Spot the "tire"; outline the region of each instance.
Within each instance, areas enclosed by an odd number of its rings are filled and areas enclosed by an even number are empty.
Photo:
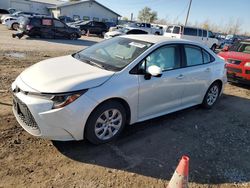
[[[160,35],[160,33],[158,32],[156,32],[155,35]]]
[[[87,31],[83,29],[82,31],[81,29],[81,34],[84,35],[88,34],[87,33]]]
[[[114,101],[110,101],[105,103],[104,103],[97,107],[91,114],[87,122],[85,129],[85,136],[89,142],[93,143],[94,144],[101,144],[109,142],[113,140],[119,136],[123,129],[125,125],[126,119],[126,113],[125,109],[121,103]]]
[[[211,48],[211,50],[215,52],[216,48],[216,44],[213,44]]]
[[[72,40],[77,40],[78,38],[78,34],[77,33],[73,33],[69,35],[71,36],[69,38]]]
[[[19,24],[17,23],[13,23],[11,27],[13,30],[17,30],[19,28]]]
[[[205,108],[209,109],[213,107],[217,101],[220,95],[221,87],[221,86],[218,82],[214,82],[209,88],[207,91],[202,103],[202,106]]]

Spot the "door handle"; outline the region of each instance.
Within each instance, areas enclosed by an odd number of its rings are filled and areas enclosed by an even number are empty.
[[[207,68],[206,67],[205,72],[210,72],[211,70],[211,68]]]
[[[181,74],[175,78],[179,79],[183,79],[184,77],[184,75]]]

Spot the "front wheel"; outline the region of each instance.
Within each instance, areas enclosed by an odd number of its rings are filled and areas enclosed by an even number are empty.
[[[86,137],[91,143],[96,144],[100,144],[108,142],[114,139],[119,136],[119,135],[122,131],[125,125],[126,119],[126,112],[123,106],[123,105],[118,102],[114,101],[110,101],[102,104],[95,109],[91,114],[87,122],[85,131],[85,135]]]
[[[203,100],[202,106],[209,109],[209,108],[213,108],[212,107],[216,102],[220,94],[221,87],[219,83],[216,82],[212,84],[209,88]]]
[[[76,33],[72,33],[71,35],[70,33],[70,39],[73,40],[77,40],[78,39],[78,35]]]

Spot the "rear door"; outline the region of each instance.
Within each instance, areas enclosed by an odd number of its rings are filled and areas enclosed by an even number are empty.
[[[54,31],[53,20],[50,18],[42,18],[41,21],[41,25],[42,26],[38,27],[38,29],[40,32],[40,36],[43,38],[54,38],[54,33],[55,35]]]
[[[210,54],[200,47],[195,45],[183,45],[183,55],[185,59],[185,67],[183,73],[184,90],[182,98],[182,106],[189,106],[198,104],[202,102],[204,95],[206,92],[209,86],[210,81],[212,77],[213,67],[213,63],[210,62],[214,61],[214,59]]]

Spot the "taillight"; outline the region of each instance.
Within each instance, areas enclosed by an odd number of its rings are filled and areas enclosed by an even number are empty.
[[[30,30],[34,27],[32,25],[26,25],[26,30]]]

